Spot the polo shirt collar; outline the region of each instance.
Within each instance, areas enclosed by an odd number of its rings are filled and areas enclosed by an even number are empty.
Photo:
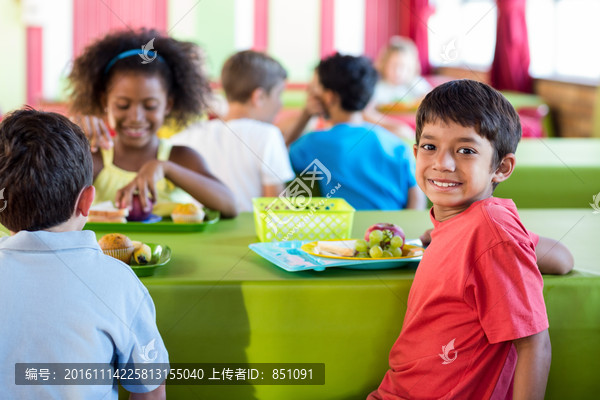
[[[12,236],[0,238],[0,249],[23,251],[39,251],[60,250],[84,248],[88,248],[100,250],[94,231],[85,230],[85,231],[52,232],[44,231],[21,231]]]

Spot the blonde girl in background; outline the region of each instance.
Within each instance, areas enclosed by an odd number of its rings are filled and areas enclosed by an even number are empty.
[[[382,49],[375,65],[380,75],[380,79],[376,85],[375,92],[373,96],[372,101],[376,106],[398,102],[412,103],[420,101],[432,88],[428,81],[420,76],[421,70],[419,60],[417,47],[411,39],[394,35],[390,40],[387,46]]]

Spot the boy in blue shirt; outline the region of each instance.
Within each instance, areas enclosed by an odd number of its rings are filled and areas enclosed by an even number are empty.
[[[323,106],[327,117],[334,126],[330,129],[312,132],[300,137],[290,148],[290,156],[294,170],[298,172],[303,171],[316,159],[332,173],[328,184],[323,180],[319,181],[321,194],[334,192],[333,197],[345,198],[357,210],[375,209],[386,210],[395,210],[407,208],[423,209],[425,205],[424,196],[416,184],[413,159],[407,146],[398,138],[388,131],[379,126],[363,122],[362,112],[372,96],[378,75],[368,58],[336,54],[318,63],[312,87]]]
[[[60,115],[27,109],[13,112],[0,123],[0,182],[6,207],[0,213],[0,223],[11,231],[11,236],[0,238],[0,322],[3,329],[0,344],[0,387],[5,398],[89,398],[118,399],[117,384],[97,385],[16,385],[15,363],[87,363],[138,368],[149,362],[167,364],[168,355],[156,325],[154,304],[147,290],[127,265],[111,257],[104,255],[97,242],[94,232],[82,230],[95,194],[92,184],[92,160],[88,141],[79,127]],[[156,383],[146,385],[131,381],[125,388],[133,393],[131,399],[165,399],[165,387]]]

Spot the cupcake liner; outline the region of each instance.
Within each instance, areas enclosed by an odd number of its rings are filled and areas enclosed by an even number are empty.
[[[109,249],[103,250],[103,253],[107,255],[117,259],[127,264],[129,264],[132,255],[134,250],[134,247],[128,247],[130,248],[113,249]]]

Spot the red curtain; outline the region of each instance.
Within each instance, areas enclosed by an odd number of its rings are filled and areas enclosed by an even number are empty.
[[[323,59],[335,53],[334,40],[334,15],[335,9],[334,0],[321,0],[321,22],[320,26],[321,30],[320,35],[320,58]]]
[[[433,10],[429,5],[429,0],[412,0],[408,1],[388,0],[368,0],[365,18],[365,54],[374,60],[381,49],[388,44],[390,37],[397,35],[410,37],[415,43],[419,52],[422,74],[430,74],[430,68],[428,54],[428,35],[427,22]]]
[[[419,58],[421,66],[421,75],[429,75],[431,71],[428,54],[428,30],[427,26],[428,20],[434,10],[429,5],[428,0],[410,0],[410,9],[409,36],[416,44],[419,54]]]
[[[523,92],[532,92],[532,80],[529,74],[530,58],[525,11],[526,0],[497,0],[498,17],[495,53],[491,71],[491,83],[497,90],[513,90]]]
[[[390,37],[400,34],[400,26],[401,20],[400,15],[409,11],[405,7],[401,7],[401,3],[397,0],[367,0],[365,14],[365,55],[374,60],[377,56],[382,48],[387,45]]]
[[[268,34],[269,6],[269,0],[254,0],[254,39],[253,50],[258,51],[266,52],[268,48]]]
[[[43,28],[39,27],[28,26],[26,30],[26,45],[27,78],[26,101],[29,106],[37,107],[43,95],[43,55],[42,51],[43,47]]]
[[[167,31],[167,0],[107,0],[101,1],[73,0],[73,54],[76,58],[90,42],[105,35],[112,30],[134,29],[142,27],[153,28],[163,32]]]

